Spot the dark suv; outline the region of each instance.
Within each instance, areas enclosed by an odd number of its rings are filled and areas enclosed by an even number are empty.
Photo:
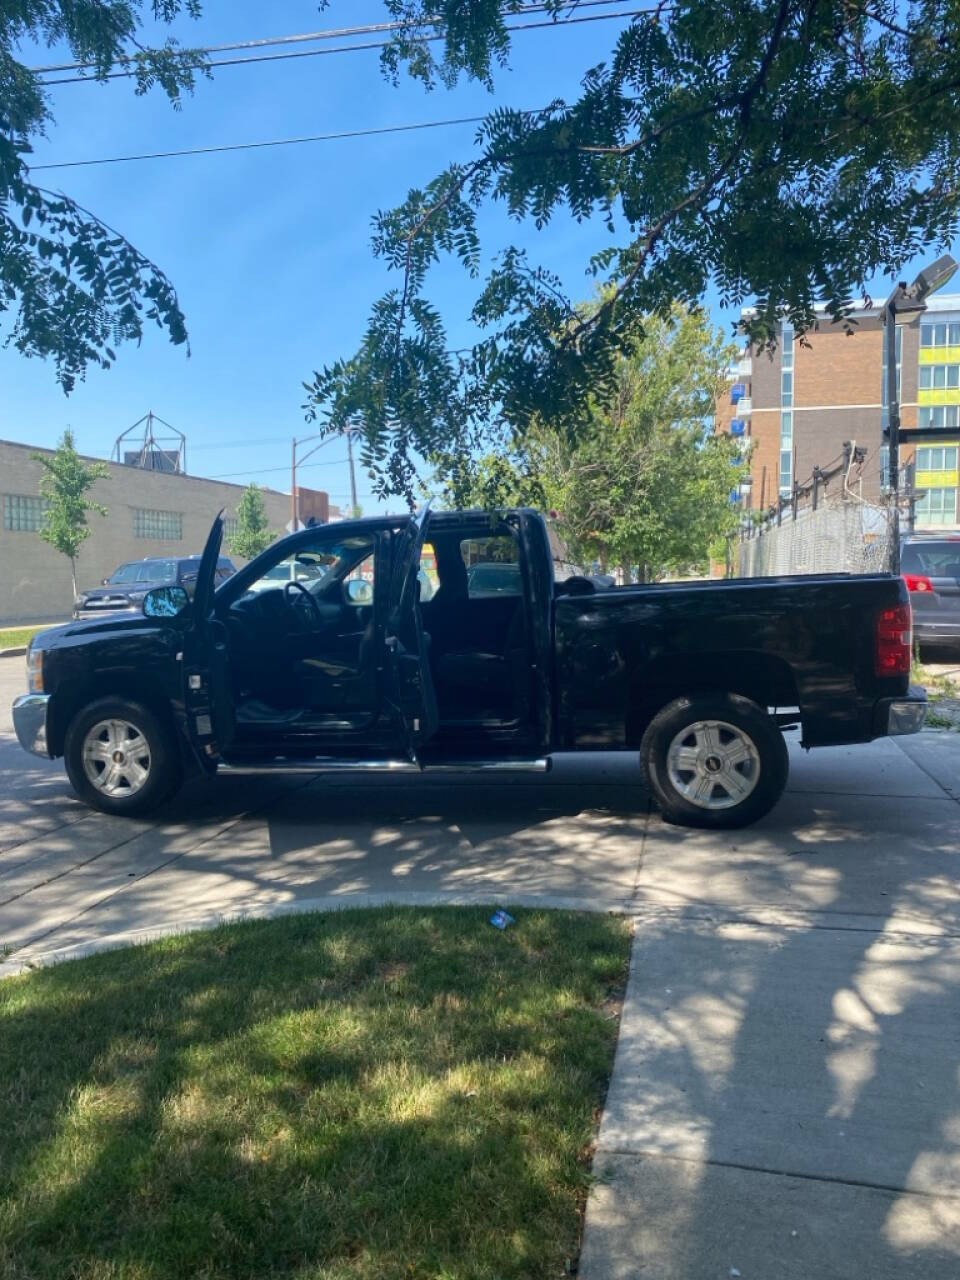
[[[914,621],[914,635],[921,646],[954,646],[960,649],[960,533],[938,534],[910,534],[904,539],[901,550],[901,571],[909,589]]]
[[[109,579],[104,579],[100,587],[81,593],[74,603],[74,618],[91,618],[121,611],[138,610],[147,592],[155,587],[180,584],[192,598],[201,556],[194,555],[183,558],[153,557],[121,565]],[[222,557],[218,561],[216,576],[217,585],[225,581],[237,571],[229,559]]]

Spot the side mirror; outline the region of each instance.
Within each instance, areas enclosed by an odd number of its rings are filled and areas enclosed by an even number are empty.
[[[152,618],[170,618],[179,615],[189,602],[189,598],[186,591],[180,586],[173,585],[154,588],[145,595],[142,604],[142,611],[145,617]]]
[[[101,580],[101,586],[105,586],[109,585],[109,579],[105,578]]]
[[[351,579],[345,584],[348,603],[355,605],[370,605],[373,600],[373,585],[364,579]]]

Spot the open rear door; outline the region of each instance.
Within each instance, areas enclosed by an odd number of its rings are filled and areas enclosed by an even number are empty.
[[[221,511],[211,529],[199,565],[189,627],[185,633],[182,660],[183,697],[187,734],[201,764],[206,771],[214,772],[219,758],[234,737],[235,711],[229,676],[229,658],[226,627],[214,614],[215,577],[223,538],[224,523]]]
[[[399,721],[407,754],[416,763],[418,747],[436,732],[439,721],[436,698],[430,667],[427,637],[424,632],[420,607],[418,571],[429,515],[429,505],[401,532],[394,561],[385,639],[390,698]]]

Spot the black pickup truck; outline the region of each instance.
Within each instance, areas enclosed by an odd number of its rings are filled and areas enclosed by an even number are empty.
[[[578,576],[555,580],[547,527],[536,511],[441,512],[348,521],[300,532],[275,544],[217,589],[214,580],[224,525],[216,520],[200,565],[193,601],[176,584],[150,591],[139,615],[77,622],[40,633],[27,652],[29,692],[13,705],[21,745],[42,756],[63,757],[74,789],[88,804],[112,814],[142,814],[172,795],[186,773],[225,767],[294,770],[457,770],[544,771],[559,752],[610,750],[637,751],[653,795],[668,821],[727,828],[756,820],[775,804],[786,784],[789,763],[782,730],[800,726],[805,747],[856,742],[920,729],[927,705],[923,689],[910,689],[911,615],[906,583],[892,576],[828,576],[612,587]]]

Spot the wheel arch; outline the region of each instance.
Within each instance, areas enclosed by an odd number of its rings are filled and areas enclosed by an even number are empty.
[[[51,709],[48,721],[48,750],[52,756],[62,756],[70,724],[79,712],[99,699],[111,697],[127,699],[147,707],[174,735],[180,754],[184,757],[184,742],[168,695],[154,678],[132,673],[105,674],[68,681],[58,688],[51,702]]]
[[[794,671],[784,659],[758,651],[739,651],[664,656],[648,664],[631,688],[626,714],[624,738],[627,746],[638,746],[647,727],[660,710],[678,697],[729,693],[746,697],[765,710],[771,706],[794,707],[799,705],[799,695]]]

